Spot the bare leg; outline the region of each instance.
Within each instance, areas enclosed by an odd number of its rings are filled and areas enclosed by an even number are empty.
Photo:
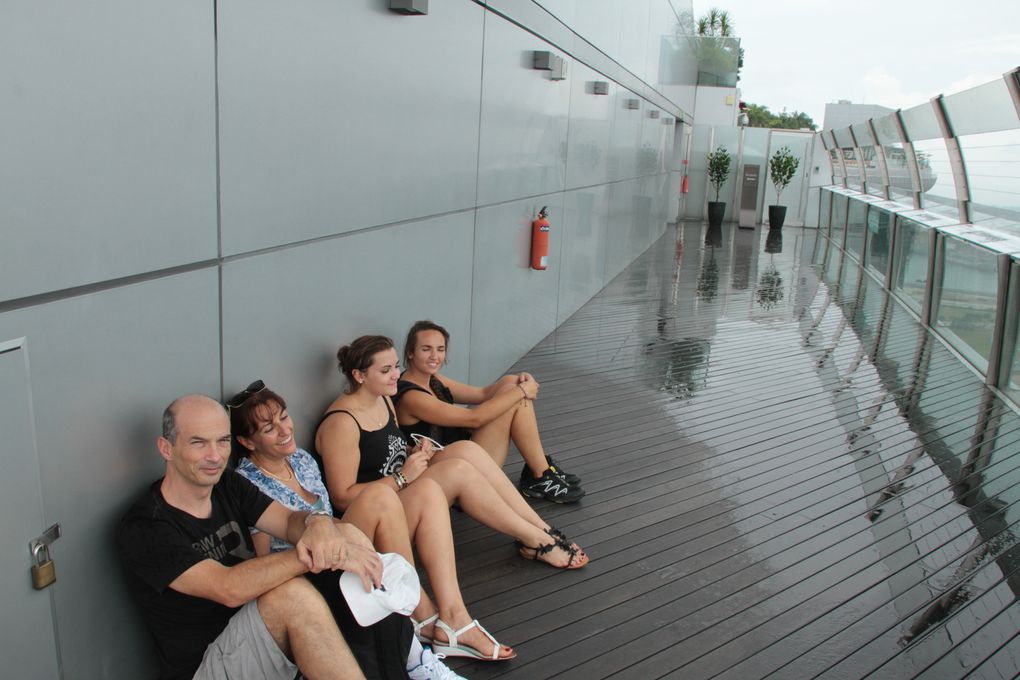
[[[364,675],[337,627],[329,608],[317,590],[303,578],[294,578],[269,591],[258,598],[259,611],[270,633],[282,651],[293,659],[303,675],[310,680],[364,679]]]
[[[436,453],[433,457],[432,461],[440,461],[453,458],[463,460],[469,463],[484,477],[488,484],[516,514],[534,526],[543,529],[550,527],[531,507],[510,481],[499,466],[479,447],[472,442],[457,442]]]
[[[435,480],[422,477],[399,493],[399,497],[404,504],[407,517],[407,529],[412,535],[434,591],[438,607],[439,618],[456,630],[465,626],[472,621],[463,600],[456,571],[455,552],[449,513],[449,505],[443,490]],[[491,643],[478,629],[471,629],[459,639],[464,643],[487,654],[491,653]],[[415,619],[421,621],[437,612],[431,602],[423,603],[415,611]],[[435,630],[434,623],[422,628],[423,635],[434,637],[438,632],[440,641],[446,641],[445,633]],[[513,655],[512,649],[502,644],[499,657],[509,657]]]
[[[480,445],[493,459],[500,468],[504,464],[508,453],[509,441],[513,441],[533,476],[538,478],[549,468],[540,438],[534,406],[527,400],[522,398],[518,404],[498,418],[475,430],[470,439]],[[517,389],[516,376],[506,376],[499,381],[497,393]]]
[[[435,480],[443,490],[449,504],[458,499],[466,514],[495,530],[518,539],[526,546],[533,547],[550,544],[552,540],[545,530],[548,527],[516,492],[510,483],[485,452],[470,442],[460,442],[434,455],[433,461],[422,477]],[[492,486],[475,465],[451,453],[459,449],[465,449],[496,471],[513,499],[522,503],[538,523],[533,523],[521,515],[503,499],[503,493]],[[555,566],[566,566],[570,560],[570,555],[558,547],[540,558]],[[436,461],[440,454],[444,454],[444,459]]]
[[[352,502],[343,516],[343,521],[348,522],[361,529],[372,542],[377,550],[384,553],[392,552],[400,554],[411,564],[415,564],[408,528],[408,522],[402,502],[395,491],[379,485],[368,485]],[[419,604],[412,615],[415,621],[421,621],[429,616],[436,610],[425,589],[421,588]]]

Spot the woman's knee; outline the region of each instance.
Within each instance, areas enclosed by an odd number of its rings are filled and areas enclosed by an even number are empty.
[[[432,463],[429,468],[432,477],[442,486],[441,480],[468,480],[477,474],[477,470],[471,462],[461,457],[449,456],[439,461]]]
[[[348,508],[348,512],[356,508],[362,512],[367,512],[373,515],[385,515],[401,509],[401,503],[396,491],[383,485],[377,484],[369,484],[362,490]]]

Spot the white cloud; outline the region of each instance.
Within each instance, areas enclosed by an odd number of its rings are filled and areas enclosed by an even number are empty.
[[[861,103],[876,104],[892,108],[909,108],[925,101],[932,96],[916,90],[907,90],[898,79],[894,76],[883,66],[869,68],[861,77],[858,84],[861,89],[861,99],[854,103]]]

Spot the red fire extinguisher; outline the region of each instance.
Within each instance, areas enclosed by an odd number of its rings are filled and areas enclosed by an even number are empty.
[[[547,207],[544,205],[539,214],[537,219],[533,221],[532,228],[531,253],[531,267],[536,270],[546,270],[548,262],[549,240],[550,225],[547,219]]]
[[[686,195],[689,191],[689,179],[687,175],[682,176],[681,189],[681,193]]]

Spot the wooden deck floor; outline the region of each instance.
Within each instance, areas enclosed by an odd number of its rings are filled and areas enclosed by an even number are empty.
[[[542,515],[586,548],[593,561],[581,571],[562,572],[518,558],[511,542],[455,512],[462,589],[474,615],[520,655],[509,663],[450,662],[469,678],[909,678],[1012,678],[1017,674],[1020,639],[1018,519],[1020,420],[869,276],[814,231],[785,228],[780,252],[766,253],[766,233],[725,227],[720,240],[695,223],[674,229],[516,365],[534,373],[542,386],[538,407],[545,446],[569,471],[582,475],[587,496],[575,507],[536,503]],[[521,462],[513,451],[506,472],[516,480]]]

